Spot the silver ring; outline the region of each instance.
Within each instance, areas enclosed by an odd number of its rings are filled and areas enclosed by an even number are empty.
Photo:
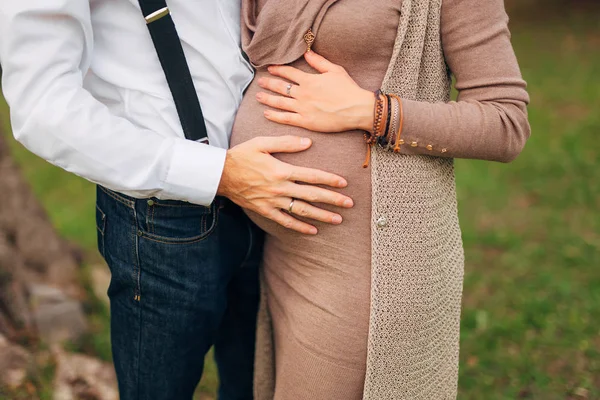
[[[291,213],[293,213],[292,209],[295,202],[295,198],[294,200],[293,198],[288,208],[288,212]]]
[[[287,85],[286,89],[286,93],[288,97],[291,97],[291,90],[293,86],[294,85],[290,83],[290,84]]]

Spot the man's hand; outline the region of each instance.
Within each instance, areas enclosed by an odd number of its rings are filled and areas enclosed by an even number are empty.
[[[295,199],[291,213],[307,218],[333,224],[339,224],[343,221],[340,215],[321,209],[309,203],[324,203],[346,208],[353,207],[353,202],[349,197],[313,185],[325,185],[335,188],[347,187],[347,182],[339,176],[318,170],[294,166],[277,160],[271,153],[290,153],[304,151],[312,145],[309,139],[290,136],[280,137],[258,137],[234,147],[228,151],[223,173],[217,194],[227,197],[237,204],[276,222],[287,228],[306,234],[317,234],[316,228],[295,218],[287,212],[292,200]],[[295,182],[307,183],[301,185]]]

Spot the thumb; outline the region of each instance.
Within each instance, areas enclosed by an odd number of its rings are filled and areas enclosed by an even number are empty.
[[[305,58],[308,64],[313,68],[319,72],[324,73],[329,72],[337,67],[337,65],[327,60],[327,59],[313,51],[309,51],[305,53]]]
[[[266,153],[291,153],[304,151],[312,145],[312,141],[307,138],[303,138],[296,136],[289,136],[269,137],[259,137],[252,140],[254,148],[259,151]]]

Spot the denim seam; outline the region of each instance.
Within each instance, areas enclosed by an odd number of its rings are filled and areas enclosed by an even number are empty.
[[[132,229],[133,241],[132,252],[134,267],[133,275],[132,277],[134,280],[134,302],[140,294],[139,291],[140,269],[139,262],[139,250],[138,252],[139,242],[138,229],[137,213],[134,206],[132,216],[133,220]]]
[[[105,237],[104,232],[100,230],[101,229],[97,227],[98,233],[99,231],[100,237],[97,239],[99,240],[98,247],[98,251],[102,257],[105,257]]]
[[[96,223],[96,227],[103,236],[104,236],[104,234],[106,223],[106,214],[101,210],[97,204],[96,205],[96,209],[101,215],[102,223],[102,227],[99,226],[98,223]]]
[[[145,223],[144,227],[146,231],[150,231],[149,222],[151,206],[148,206],[147,212],[145,214]]]
[[[151,233],[155,233],[154,217],[155,213],[155,207],[151,207]],[[150,229],[149,230],[150,232]]]
[[[105,193],[114,199],[130,207],[134,207],[134,202],[118,195],[115,193],[101,186],[98,187]]]
[[[159,199],[158,201],[155,201],[155,205],[161,207],[185,208],[187,207],[190,208],[201,208],[208,209],[211,207],[208,207],[191,203],[181,204],[169,204],[161,203]]]
[[[138,219],[135,204],[132,209],[133,213],[132,215],[133,219],[133,232],[134,243],[133,241],[134,271],[135,286],[134,295],[134,303],[138,308],[138,341],[136,362],[137,362],[136,386],[137,400],[141,400],[140,380],[141,366],[140,358],[142,353],[142,335],[143,331],[142,326],[142,312],[141,295],[140,293],[141,289],[140,278],[141,272],[139,252]]]
[[[184,245],[196,243],[206,239],[213,233],[218,223],[218,212],[215,212],[213,215],[212,227],[201,235],[191,238],[178,240],[176,239],[159,236],[149,233],[143,235],[145,238],[154,242],[170,245]]]
[[[100,216],[101,220],[100,225],[96,218],[96,228],[98,232],[98,250],[102,257],[105,257],[105,241],[106,219],[106,215],[100,208],[96,202],[96,209]]]
[[[138,348],[136,360],[137,364],[136,385],[137,400],[140,400],[141,393],[140,392],[140,384],[141,364],[140,359],[142,351],[142,331],[143,333],[142,326],[142,307],[140,303],[138,306]]]

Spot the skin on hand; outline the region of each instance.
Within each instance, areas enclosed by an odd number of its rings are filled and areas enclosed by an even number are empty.
[[[353,207],[353,202],[349,197],[314,185],[323,185],[335,188],[343,188],[347,186],[347,182],[339,176],[319,170],[290,165],[275,158],[270,154],[283,152],[290,153],[304,151],[312,145],[310,139],[291,136],[280,137],[258,137],[236,146],[228,150],[224,168],[217,194],[228,198],[240,206],[253,211],[290,229],[307,234],[317,234],[316,227],[296,219],[293,215],[332,224],[339,224],[343,221],[341,215],[319,208],[311,203],[323,203],[345,208]],[[286,212],[293,198],[294,199],[293,214]]]
[[[258,80],[259,86],[271,92],[260,92],[255,96],[259,102],[275,109],[265,111],[265,117],[270,120],[281,124],[292,125],[319,132],[339,132],[357,129],[371,131],[373,124],[373,111],[375,100],[373,93],[361,88],[349,75],[343,67],[332,63],[310,50],[305,54],[305,58],[309,65],[319,72],[319,74],[310,74],[289,66],[272,66],[268,69],[273,78],[263,77]],[[290,81],[293,85],[289,97],[286,92]]]

